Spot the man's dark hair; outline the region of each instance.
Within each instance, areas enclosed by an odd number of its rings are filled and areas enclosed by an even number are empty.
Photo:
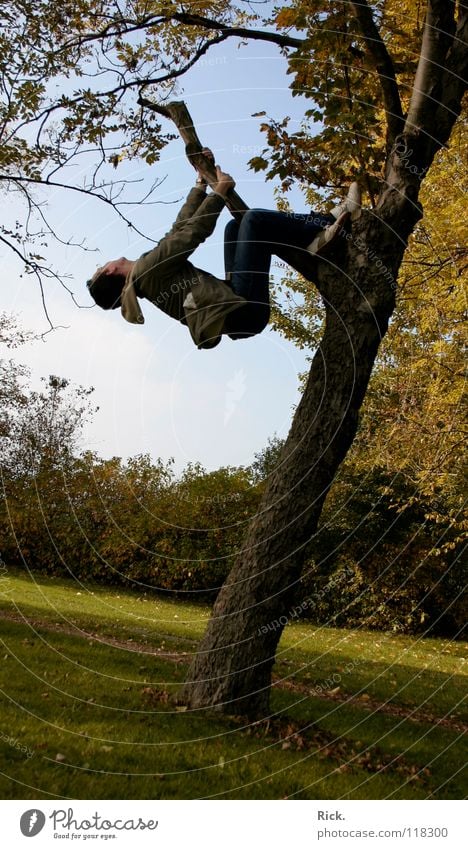
[[[88,289],[92,297],[98,306],[105,310],[114,309],[118,308],[121,304],[121,300],[120,296],[126,280],[125,276],[120,274],[108,274],[100,273],[87,282]]]

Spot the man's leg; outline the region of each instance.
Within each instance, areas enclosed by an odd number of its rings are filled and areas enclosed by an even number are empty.
[[[267,275],[263,271],[263,276],[266,280],[266,298],[265,294],[265,282],[261,274],[256,276],[255,298],[248,297],[249,303],[245,306],[228,315],[225,320],[225,332],[234,340],[245,338],[261,333],[268,323],[270,315],[269,296],[269,277],[268,272],[271,260],[271,253],[268,255],[263,252],[262,261]],[[236,266],[236,260],[241,222],[231,219],[225,228],[224,249],[224,260],[227,282],[233,289],[232,280]]]
[[[330,224],[334,219],[331,215],[286,213],[260,209],[246,211],[240,222],[232,220],[228,223],[225,233],[225,270],[230,279],[230,284],[236,294],[242,295],[249,301],[249,305],[233,313],[226,321],[226,327],[231,337],[240,338],[260,333],[268,322],[270,313],[269,300],[269,273],[272,256],[280,244],[297,247],[305,249],[319,231]]]
[[[225,264],[226,272],[230,272],[233,291],[249,300],[254,299],[268,302],[270,260],[279,245],[296,247],[305,249],[319,232],[335,220],[332,215],[287,213],[261,209],[254,209],[246,211],[240,223],[234,220],[228,223],[225,233]]]

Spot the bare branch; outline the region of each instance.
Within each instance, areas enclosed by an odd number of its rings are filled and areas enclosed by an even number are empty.
[[[366,0],[360,0],[360,2],[351,2],[351,6],[358,21],[365,40],[368,52],[373,60],[379,77],[384,99],[387,123],[387,148],[391,147],[396,136],[403,130],[403,114],[397,81],[396,81],[394,64],[381,37],[373,17],[372,12],[368,5]]]
[[[189,61],[182,67],[176,70],[169,72],[165,75],[154,80],[151,80],[143,85],[143,89],[146,86],[159,84],[176,78],[186,73],[211,47],[224,41],[229,37],[227,33],[207,41],[197,50]],[[134,81],[128,84],[128,88],[139,84]]]
[[[87,188],[58,182],[53,180],[29,177],[17,175],[13,176],[0,174],[0,182],[20,184],[40,185],[44,186],[64,189],[80,193],[99,200],[112,207],[124,223],[136,233],[145,238],[149,238],[145,233],[139,230],[121,211],[119,207],[125,205],[141,205],[142,202],[148,203],[147,199],[152,193],[161,183],[161,181],[155,183],[149,191],[145,195],[144,200],[119,202],[116,197],[109,197],[96,189],[106,189],[105,183],[98,187]],[[122,181],[121,188],[125,188],[129,181]],[[140,180],[135,180],[131,182],[143,182]],[[115,188],[115,183],[110,187]]]
[[[62,281],[58,274],[50,269],[29,258],[16,247],[11,241],[0,235],[0,242],[4,243],[21,261],[24,265],[28,273],[33,274],[36,278],[39,284],[41,295],[42,304],[47,321],[51,330],[55,329],[48,312],[45,297],[43,282],[43,278],[51,278],[56,280],[62,284]]]

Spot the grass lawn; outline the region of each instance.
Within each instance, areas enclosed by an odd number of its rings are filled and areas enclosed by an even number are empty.
[[[277,655],[270,721],[252,724],[241,717],[227,718],[206,711],[190,712],[172,702],[171,694],[175,693],[210,615],[207,607],[42,576],[34,577],[10,571],[0,582],[2,709],[0,729],[1,798],[258,799],[292,798],[343,799],[465,798],[467,791],[466,703],[468,643],[420,639],[360,630],[318,628],[303,621],[286,627]]]

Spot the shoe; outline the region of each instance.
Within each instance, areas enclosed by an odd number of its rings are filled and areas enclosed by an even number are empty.
[[[338,219],[341,214],[345,212],[351,213],[356,211],[361,208],[361,192],[359,184],[357,182],[353,182],[350,187],[346,198],[343,202],[332,209],[330,214],[335,218]]]
[[[321,230],[312,242],[307,248],[308,253],[319,256],[325,255],[344,231],[344,226],[348,221],[351,215],[351,211],[345,211],[337,218],[336,222]]]

